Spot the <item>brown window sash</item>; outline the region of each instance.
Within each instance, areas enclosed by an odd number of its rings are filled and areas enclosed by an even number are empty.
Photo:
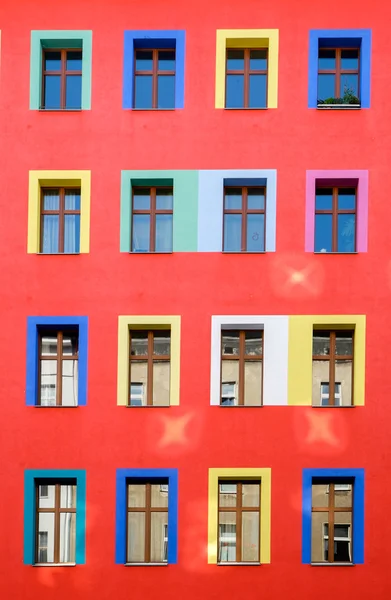
[[[81,70],[76,71],[76,70],[69,71],[66,69],[67,57],[67,52],[82,52],[82,48],[69,48],[67,49],[43,49],[42,54],[42,104],[41,108],[45,109],[44,101],[45,97],[45,76],[50,75],[56,75],[61,77],[60,90],[60,109],[62,110],[66,109],[66,76],[83,75]],[[51,53],[61,53],[61,70],[57,71],[45,70],[45,58]]]
[[[134,72],[135,76],[152,76],[152,109],[158,109],[158,76],[164,76],[168,75],[175,76],[176,70],[159,70],[158,65],[159,57],[159,53],[170,52],[175,52],[175,48],[163,49],[149,48],[151,49],[136,49],[134,53]],[[152,70],[136,70],[136,64],[137,56],[147,52],[152,52]],[[135,105],[135,95],[133,101],[133,105]],[[134,84],[134,95],[135,93],[135,86]]]
[[[323,189],[332,189],[332,209],[315,209],[315,215],[327,214],[332,215],[332,252],[338,252],[338,215],[349,214],[355,215],[355,232],[354,251],[356,251],[357,243],[357,188],[349,186],[330,187],[326,185],[324,186],[317,186],[316,191]],[[338,209],[338,196],[341,189],[355,189],[355,209]]]
[[[164,332],[162,331],[147,331],[147,338],[148,346],[147,355],[132,355],[130,350],[129,353],[129,406],[131,406],[130,402],[131,392],[131,386],[132,382],[131,378],[132,368],[132,364],[139,362],[147,362],[147,406],[153,406],[153,367],[155,362],[165,362],[170,363],[170,354],[166,355],[160,355],[154,354],[154,339],[155,335]],[[132,339],[132,331],[129,331],[129,347],[131,351]],[[171,333],[170,335],[170,344],[171,342]]]
[[[263,237],[263,246],[265,250],[266,226],[266,187],[262,186],[261,187],[253,186],[243,187],[227,186],[224,190],[224,215],[233,214],[240,214],[242,217],[241,240],[241,252],[247,252],[247,216],[253,214],[264,214],[264,229],[262,233]],[[226,209],[226,191],[234,189],[241,190],[242,200],[242,209]],[[263,209],[248,209],[248,190],[257,190],[264,195],[265,200]],[[224,224],[225,220],[223,217],[223,245],[224,243]]]
[[[359,75],[360,71],[360,52],[358,48],[319,48],[319,51],[327,51],[334,50],[336,54],[336,62],[335,60],[336,68],[334,69],[318,69],[318,75],[327,74],[335,74],[335,97],[338,98],[343,96],[343,90],[341,90],[341,75],[350,74]],[[341,64],[341,53],[346,50],[357,51],[358,53],[358,69],[342,69]],[[360,79],[358,76],[358,97],[360,97]]]
[[[239,331],[239,355],[229,354],[223,354],[223,336],[229,335],[230,330],[221,330],[221,361],[237,361],[239,364],[238,398],[238,406],[245,406],[245,362],[261,362],[263,367],[263,351],[261,355],[251,355],[245,354],[246,334],[246,330]],[[262,351],[263,349],[263,330],[259,330],[259,336],[262,342]],[[220,403],[222,404],[222,389],[223,385],[222,376],[221,377]],[[262,385],[260,402],[262,403],[263,386]],[[221,374],[222,372],[222,364],[221,366]]]
[[[58,231],[59,229],[58,253],[64,253],[65,222],[65,215],[81,215],[81,210],[65,209],[65,196],[66,192],[74,191],[76,194],[81,195],[81,191],[79,187],[56,188],[49,188],[43,187],[41,190],[41,202],[40,245],[40,252],[44,251],[43,250],[44,226],[44,215],[49,215],[58,216],[59,224]],[[59,210],[44,210],[44,198],[45,192],[56,192],[59,196]]]
[[[249,97],[250,79],[250,75],[266,75],[266,99],[268,94],[268,48],[258,48],[244,49],[244,69],[228,69],[228,52],[231,50],[243,50],[238,48],[226,48],[226,77],[229,75],[244,75],[244,97],[243,108],[249,108]],[[255,50],[266,51],[267,69],[250,69],[250,55],[251,51],[257,51]],[[227,82],[226,87],[227,89]]]
[[[354,331],[349,331],[352,336],[352,343],[353,353],[350,355],[340,355],[336,354],[335,345],[336,347],[336,338],[339,332],[337,331],[332,331],[314,330],[313,337],[320,336],[324,337],[329,336],[330,338],[330,355],[317,355],[313,354],[312,361],[329,361],[329,405],[331,406],[335,405],[335,380],[336,364],[338,360],[350,360],[352,363],[352,387],[351,402],[353,405],[354,391]]]
[[[64,331],[52,332],[50,330],[46,332],[42,331],[39,335],[39,356],[38,379],[38,405],[41,405],[41,360],[55,361],[57,364],[56,387],[56,406],[62,406],[62,384],[63,362],[70,360],[74,361],[78,359],[78,344],[76,349],[76,353],[71,355],[63,355],[63,341]],[[45,336],[50,336],[54,337],[56,334],[57,340],[57,355],[42,355],[42,341]],[[77,336],[78,339],[78,332],[74,330],[68,332],[64,335]]]
[[[170,192],[173,196],[173,188],[169,187],[155,187],[147,188],[137,187],[132,189],[132,215],[150,215],[150,245],[149,252],[155,252],[156,246],[156,216],[165,214],[169,215],[173,215],[173,209],[156,209],[156,198],[159,193],[164,192]],[[134,200],[135,192],[136,192],[141,190],[148,190],[150,195],[150,209],[134,209]],[[131,247],[133,247],[133,240],[131,240]]]

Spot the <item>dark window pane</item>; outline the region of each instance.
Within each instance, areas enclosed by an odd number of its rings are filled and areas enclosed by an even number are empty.
[[[313,341],[313,355],[318,356],[322,355],[327,356],[330,354],[330,335],[326,332],[323,336],[321,332],[314,332]]]
[[[347,210],[352,209],[353,211],[356,207],[356,189],[338,189],[338,209]]]
[[[59,249],[58,247],[59,235],[59,217],[55,215],[43,215],[43,232],[42,253],[58,253]]]
[[[264,251],[264,214],[248,214],[247,219],[247,252],[257,252]]]
[[[156,194],[156,210],[173,210],[173,190],[161,190],[157,189]]]
[[[150,210],[150,189],[141,189],[137,190],[134,190],[133,197],[133,210]]]
[[[173,216],[169,214],[167,215],[156,215],[156,230],[155,251],[160,252],[171,252],[172,250]]]
[[[158,109],[166,109],[175,108],[175,75],[158,75]]]
[[[351,356],[353,353],[353,335],[351,331],[338,331],[336,335],[336,339],[335,352],[337,356]]]
[[[137,252],[149,252],[150,248],[150,215],[133,215],[132,240],[132,251]]]
[[[254,189],[249,188],[247,192],[247,206],[249,210],[255,209],[259,209],[263,210],[265,207],[265,194],[263,189],[259,188],[260,189],[252,188]]]
[[[331,50],[319,50],[318,66],[319,70],[332,70],[336,68],[336,54],[335,50]]]
[[[355,252],[355,240],[356,220],[354,214],[338,214],[338,252]]]
[[[250,70],[267,70],[267,50],[250,50]]]
[[[232,70],[244,70],[244,50],[227,50],[227,71]]]
[[[175,50],[170,51],[160,51],[158,54],[158,71],[175,71]]]
[[[322,214],[316,214],[315,217],[315,252],[332,252],[332,215]]]
[[[341,95],[342,97],[345,92],[351,92],[356,96],[358,96],[358,75],[352,74],[342,74],[341,77]]]
[[[224,217],[224,251],[241,251],[241,239],[242,217],[240,214],[226,214]]]
[[[135,108],[141,108],[148,109],[152,108],[152,76],[135,76]]]
[[[315,210],[332,210],[333,194],[333,189],[317,189],[316,192]]]
[[[262,335],[262,331],[254,331],[250,330],[245,332],[245,354],[248,356],[261,356],[263,351]],[[259,487],[257,483],[256,488],[259,492]],[[254,484],[248,484],[251,485],[256,485]]]
[[[64,215],[64,253],[79,253],[80,249],[80,215]]]
[[[45,61],[44,70],[49,71],[61,71],[61,52],[48,52],[46,53],[45,54]]]
[[[58,191],[52,190],[54,191],[45,191],[43,194],[43,210],[59,210],[59,196]]]
[[[222,354],[227,355],[232,355],[239,356],[239,331],[231,330],[233,331],[222,331]]]
[[[159,356],[166,355],[170,355],[170,346],[171,342],[170,337],[170,331],[161,330],[163,331],[154,332],[154,336],[153,341],[154,341],[153,348],[153,354]]]
[[[136,330],[131,332],[131,356],[148,356],[148,331],[138,331]]]
[[[56,75],[54,76],[45,76],[44,104],[44,108],[49,109],[57,109],[61,108],[61,77]]]
[[[249,108],[265,108],[267,105],[267,75],[249,75]]]
[[[330,98],[335,98],[335,75],[329,74],[322,74],[318,76],[318,99],[323,100]]]
[[[66,76],[66,108],[71,109],[81,109],[82,82],[82,75],[73,75],[71,76]]]
[[[80,210],[80,190],[66,190],[65,193],[65,210]]]
[[[67,71],[81,71],[82,69],[82,52],[80,51],[69,51],[67,52],[67,56],[66,67]]]
[[[358,50],[341,50],[341,69],[352,70],[358,69]]]
[[[136,51],[136,71],[152,71],[153,67],[153,51]]]
[[[242,189],[229,189],[229,188],[225,190],[225,209],[242,209]]]
[[[244,75],[227,75],[226,98],[226,108],[244,108]]]

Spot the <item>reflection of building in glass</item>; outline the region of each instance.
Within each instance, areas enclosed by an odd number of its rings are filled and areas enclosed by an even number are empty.
[[[37,513],[36,517],[37,537],[36,559],[37,563],[74,563],[76,550],[76,485],[70,484],[50,484],[37,485]]]
[[[353,401],[352,393],[353,389],[353,332],[341,330],[336,332],[322,331],[314,331],[313,342],[313,366],[312,389],[312,404],[318,406],[343,406],[352,405]]]
[[[136,330],[130,332],[130,406],[169,406],[170,402],[170,354],[171,348],[170,331],[163,330],[159,331],[155,331]]]
[[[351,548],[353,504],[352,506],[353,485],[349,483],[330,483],[313,483],[312,488],[312,516],[311,559],[313,563],[330,562],[353,562]]]
[[[221,405],[226,406],[234,406],[239,405],[258,406],[262,404],[263,355],[263,331],[244,330],[240,331],[223,330],[221,338]]]
[[[78,402],[78,332],[73,332],[59,331],[54,333],[46,332],[40,336],[39,346],[40,350],[39,373],[40,377],[39,402],[40,406],[76,406]]]

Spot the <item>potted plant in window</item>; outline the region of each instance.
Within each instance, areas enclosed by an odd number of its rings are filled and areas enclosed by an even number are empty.
[[[359,98],[357,97],[352,89],[348,87],[345,87],[343,97],[332,97],[324,99],[318,99],[317,107],[324,109],[336,108],[349,109],[358,109],[361,107]]]

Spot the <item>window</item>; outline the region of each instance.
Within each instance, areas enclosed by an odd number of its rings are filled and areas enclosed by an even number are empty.
[[[253,406],[262,405],[262,381],[263,359],[263,330],[221,330],[221,374],[222,378],[221,385],[221,405],[226,406],[242,405]]]
[[[38,398],[38,404],[42,406],[77,406],[78,400],[78,330],[60,330],[62,331],[41,330],[39,338],[39,378],[40,384]]]
[[[260,481],[251,481],[243,481],[219,482],[218,528],[219,532],[218,547],[218,563],[229,562],[260,562],[260,502],[261,486]]]
[[[352,563],[351,533],[353,522],[353,484],[345,482],[336,483],[331,481],[327,484],[315,480],[312,485],[312,549],[311,562],[316,563],[326,562],[331,563]]]
[[[359,61],[360,53],[359,48],[320,48],[318,62],[318,102],[321,104],[327,100],[334,99],[336,103],[345,104],[359,104]]]
[[[265,217],[266,211],[266,187],[225,187],[224,192],[224,246],[222,250],[232,252],[265,252],[265,247],[266,221]]]
[[[158,563],[167,562],[168,546],[168,483],[166,489],[162,489],[161,485],[155,481],[142,483],[129,481],[127,487],[128,504],[127,509],[127,563]]]
[[[62,253],[80,253],[80,211],[81,195],[80,188],[60,188],[54,189],[42,188],[41,193],[42,197],[41,208],[41,252],[53,254]]]
[[[43,64],[42,69],[43,77],[42,84],[43,88],[42,93],[42,109],[81,109],[82,105],[82,50],[81,49],[64,49],[60,50],[48,49],[43,49]]]
[[[175,109],[175,48],[169,49],[135,49],[135,65],[134,108],[143,109]]]
[[[170,366],[171,334],[170,330],[157,330],[153,331],[139,330],[132,330],[129,332],[130,354],[130,406],[169,406],[170,402]],[[143,387],[143,392],[141,397],[136,395],[137,389],[140,390],[140,383]]]
[[[267,108],[267,86],[268,64],[268,48],[256,49],[232,49],[228,48],[226,52],[226,92],[225,97],[226,101],[225,108]]]
[[[353,404],[353,364],[354,332],[350,330],[325,331],[321,330],[314,330],[313,335],[313,405],[318,406],[344,406]]]
[[[37,482],[36,489],[37,496],[36,505],[36,563],[76,563],[76,482],[62,482],[48,482],[42,486],[47,489],[42,490],[41,484]]]
[[[133,188],[132,201],[132,252],[172,252],[173,246],[173,187],[151,187],[149,188]]]
[[[316,187],[315,210],[315,252],[356,252],[356,222],[357,200],[356,202],[357,191],[355,188],[343,187]]]

